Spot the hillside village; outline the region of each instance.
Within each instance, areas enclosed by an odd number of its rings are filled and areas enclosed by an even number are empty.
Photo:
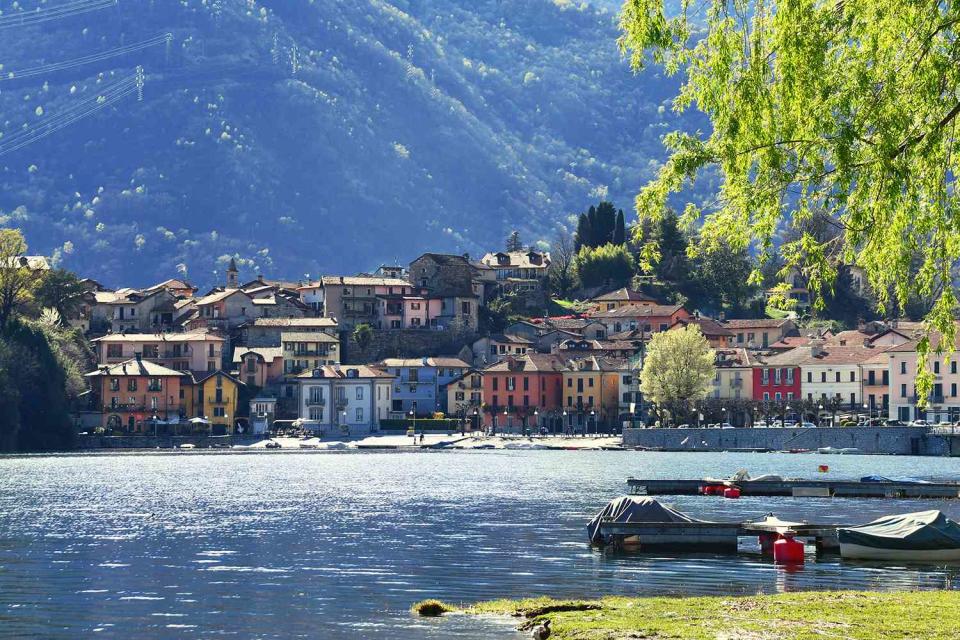
[[[957,361],[931,363],[938,380],[926,410],[918,409],[913,382],[920,322],[865,322],[853,330],[802,329],[795,318],[710,318],[688,305],[668,304],[643,291],[623,287],[600,291],[566,314],[515,316],[499,330],[492,330],[488,307],[507,294],[549,303],[550,253],[529,247],[488,253],[478,260],[462,255],[425,253],[406,265],[381,266],[374,274],[324,276],[313,281],[245,280],[232,260],[223,284],[203,293],[183,279],[171,279],[147,288],[109,290],[93,280],[82,280],[87,292],[74,317],[66,319],[90,337],[100,366],[86,376],[91,385],[90,404],[78,416],[79,427],[106,434],[213,434],[262,433],[279,428],[343,437],[417,426],[510,432],[574,434],[614,433],[626,426],[674,426],[640,393],[640,373],[647,344],[654,334],[695,325],[715,352],[715,375],[708,398],[697,404],[697,423],[720,426],[812,425],[959,420]],[[807,291],[796,287],[790,294],[807,300]]]

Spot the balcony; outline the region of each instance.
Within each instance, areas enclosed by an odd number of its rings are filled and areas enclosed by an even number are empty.
[[[294,351],[290,357],[298,358],[301,357],[326,357],[330,354],[328,350],[310,350]]]
[[[323,407],[327,404],[323,398],[309,398],[304,402],[306,402],[306,406],[311,407]]]
[[[218,406],[227,406],[231,404],[231,398],[227,397],[224,397],[220,399],[214,399],[210,400],[210,404]]]

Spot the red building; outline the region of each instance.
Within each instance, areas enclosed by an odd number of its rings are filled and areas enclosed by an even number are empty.
[[[507,431],[544,426],[550,429],[561,428],[562,416],[562,372],[564,368],[564,359],[554,355],[533,353],[520,357],[509,357],[483,370],[483,396],[485,403],[483,413],[484,427]]]
[[[802,399],[800,360],[804,357],[802,348],[793,350],[763,358],[753,368],[753,400],[758,401],[784,402]]]

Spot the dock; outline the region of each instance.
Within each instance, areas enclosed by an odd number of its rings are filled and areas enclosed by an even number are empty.
[[[763,521],[733,522],[707,522],[703,521],[681,522],[617,522],[613,520],[603,520],[600,525],[600,530],[606,540],[615,545],[629,538],[636,538],[642,548],[697,550],[713,552],[737,552],[739,537],[752,537],[775,536],[789,530],[794,532],[796,538],[815,542],[818,552],[839,549],[837,529],[851,526],[847,524],[816,524],[804,522],[786,522],[770,516]]]
[[[960,483],[918,483],[817,480],[749,480],[739,481],[639,479],[627,478],[630,493],[636,495],[697,495],[703,493],[704,486],[721,484],[739,488],[742,496],[833,497],[864,498],[926,498],[939,499],[960,497]]]

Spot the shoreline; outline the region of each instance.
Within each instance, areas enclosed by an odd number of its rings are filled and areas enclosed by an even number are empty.
[[[526,632],[547,620],[551,622],[551,638],[558,640],[601,640],[637,638],[684,640],[799,640],[811,638],[869,640],[920,638],[927,640],[953,639],[960,624],[960,591],[914,591],[892,592],[848,591],[803,592],[753,596],[625,597],[606,597],[593,600],[557,600],[546,598],[488,601],[461,608],[451,607],[455,612],[481,616],[510,616],[520,620],[518,628]]]

